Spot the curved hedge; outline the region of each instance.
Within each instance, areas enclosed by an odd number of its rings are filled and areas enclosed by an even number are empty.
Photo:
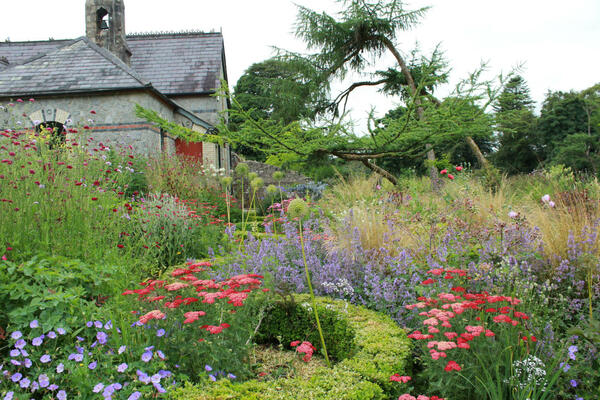
[[[336,364],[330,369],[323,367],[318,369],[308,381],[297,378],[266,381],[251,380],[244,382],[232,382],[226,379],[195,385],[189,384],[171,393],[171,398],[185,400],[277,400],[300,399],[337,400],[370,400],[391,398],[398,395],[399,385],[388,380],[393,373],[407,374],[407,359],[410,353],[410,342],[403,330],[389,317],[370,310],[341,301],[318,297],[318,304],[327,308],[335,310],[355,330],[354,351],[352,355]],[[309,301],[309,297],[305,295],[298,295],[295,299],[299,302]]]

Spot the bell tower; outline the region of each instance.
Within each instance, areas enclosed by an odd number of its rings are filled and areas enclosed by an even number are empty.
[[[86,0],[85,6],[86,20],[86,36],[97,45],[110,51],[127,64],[130,65],[131,52],[126,42],[125,19],[125,9],[123,0]]]

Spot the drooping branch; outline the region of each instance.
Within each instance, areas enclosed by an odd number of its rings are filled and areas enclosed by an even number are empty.
[[[386,82],[386,79],[382,79],[378,81],[368,81],[356,82],[351,85],[346,89],[337,95],[335,99],[333,99],[327,107],[331,109],[335,108],[337,110],[343,99],[344,101],[343,113],[345,113],[348,98],[352,91],[360,87],[365,86],[375,86],[380,85]]]
[[[398,186],[398,182],[396,178],[391,174],[387,171],[383,169],[371,162],[367,159],[363,159],[362,162],[365,166],[373,171],[389,180],[394,186]]]

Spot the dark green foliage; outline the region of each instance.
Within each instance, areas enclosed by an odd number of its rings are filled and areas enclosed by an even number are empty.
[[[320,341],[319,335],[311,306],[307,303],[275,302],[262,321],[260,329],[256,337],[256,342],[262,344],[283,344],[286,348],[290,348],[290,342],[297,340],[310,342],[318,348]],[[318,305],[318,311],[322,329],[329,356],[334,360],[338,361],[348,357],[352,354],[355,333],[346,320],[338,317],[337,312]]]
[[[116,266],[87,264],[77,260],[57,256],[53,257],[37,256],[21,264],[4,261],[0,261],[0,325],[5,328],[9,323],[12,330],[19,329],[28,325],[31,320],[38,319],[41,326],[47,331],[59,327],[67,328],[79,326],[83,320],[83,314],[86,309],[102,303],[109,297],[121,292],[122,288],[129,283],[125,278],[124,269]]]
[[[493,161],[496,166],[508,174],[526,173],[535,169],[539,162],[536,152],[536,136],[535,136],[537,120],[532,111],[533,101],[530,97],[528,88],[523,78],[517,75],[509,81],[493,106],[496,116],[496,121],[498,133],[499,148],[493,156]]]
[[[287,124],[297,120],[306,118],[313,119],[327,95],[326,87],[321,86],[318,80],[318,71],[307,60],[297,59],[288,60],[281,58],[272,58],[262,62],[251,65],[239,79],[234,89],[234,95],[236,99],[244,109],[251,110],[250,115],[256,119],[269,119],[282,122]],[[239,122],[234,119],[234,123]]]

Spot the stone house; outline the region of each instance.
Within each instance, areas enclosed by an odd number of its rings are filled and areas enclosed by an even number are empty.
[[[58,40],[0,43],[0,105],[14,100],[34,98],[26,123],[32,128],[51,126],[62,132],[68,123],[89,125],[88,135],[106,143],[129,146],[138,154],[155,155],[162,152],[190,155],[202,160],[204,164],[231,170],[231,149],[226,143],[223,147],[209,142],[185,143],[154,125],[137,117],[134,110],[135,103],[155,111],[164,118],[201,133],[214,132],[220,115],[227,107],[226,100],[213,96],[227,76],[223,38],[221,33],[188,32],[126,35],[124,5],[123,0],[85,0],[86,36],[71,40]],[[0,128],[9,127],[8,112],[0,110]],[[89,123],[91,109],[95,111],[94,123]]]

